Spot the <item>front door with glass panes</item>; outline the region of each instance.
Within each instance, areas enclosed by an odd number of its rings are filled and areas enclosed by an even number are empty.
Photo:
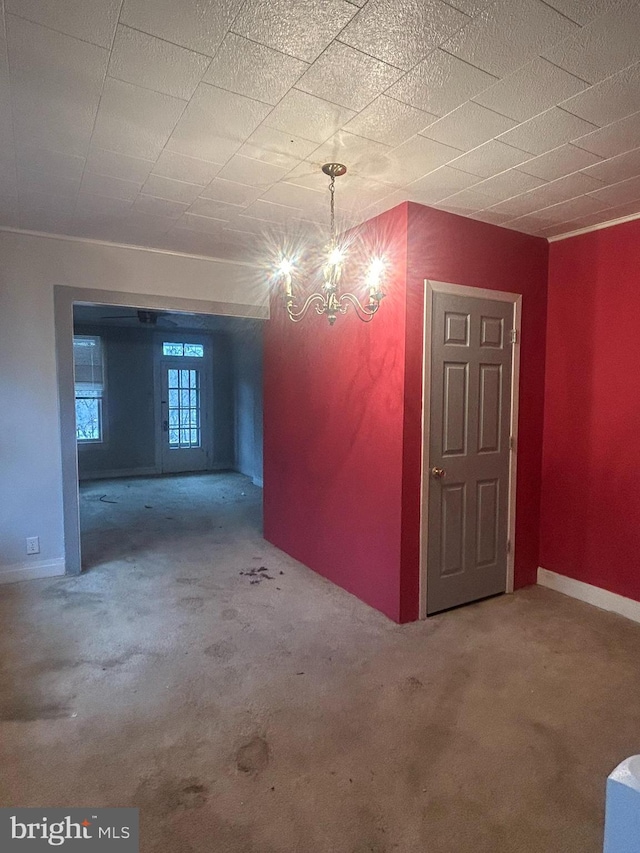
[[[207,341],[169,340],[163,339],[161,343],[160,369],[161,373],[161,467],[163,473],[172,473],[205,470],[210,467],[210,415],[209,410],[211,399],[209,388],[210,379],[209,362],[211,355]]]

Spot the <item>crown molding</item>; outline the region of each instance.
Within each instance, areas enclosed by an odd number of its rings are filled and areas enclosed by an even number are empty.
[[[6,226],[0,226],[0,232],[13,233],[21,235],[31,236],[97,245],[135,250],[154,253],[219,263],[230,264],[236,266],[244,266],[256,269],[260,268],[259,264],[250,262],[233,260],[170,250],[102,240],[92,238],[50,233],[23,229]]]
[[[611,227],[631,221],[633,221],[640,218],[640,212],[626,216],[618,218],[563,234],[547,238],[549,243],[556,242],[596,231]]]

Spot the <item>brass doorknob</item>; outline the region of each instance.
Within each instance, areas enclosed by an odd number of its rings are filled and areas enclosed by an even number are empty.
[[[445,469],[435,466],[431,470],[431,474],[434,478],[438,479],[442,479],[446,473]]]

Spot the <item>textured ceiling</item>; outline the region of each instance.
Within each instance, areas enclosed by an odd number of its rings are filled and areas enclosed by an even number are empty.
[[[640,212],[640,2],[633,0],[275,0],[0,0],[0,225],[236,259],[250,259],[265,229],[312,230],[327,217],[328,195],[319,164],[336,158],[350,170],[337,186],[338,209],[350,225],[407,199],[529,233],[550,236]]]

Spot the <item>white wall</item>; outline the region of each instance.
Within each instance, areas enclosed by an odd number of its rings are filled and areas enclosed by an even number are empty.
[[[62,570],[64,559],[61,459],[56,370],[53,287],[57,285],[245,305],[265,305],[266,293],[256,268],[231,263],[95,243],[0,231],[0,580],[50,574]],[[24,543],[27,536],[40,536],[41,554],[27,558]]]

